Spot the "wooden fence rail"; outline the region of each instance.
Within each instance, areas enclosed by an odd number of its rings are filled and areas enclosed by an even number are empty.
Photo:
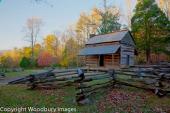
[[[151,91],[153,92],[160,97],[170,93],[170,83],[169,85],[170,79],[170,75],[168,71],[167,73],[167,68],[166,70],[162,70],[157,68],[157,70],[153,69],[146,69],[141,71],[141,68],[137,67],[137,69],[128,69],[115,70],[105,70],[85,69],[74,69],[57,71],[53,70],[50,70],[44,73],[34,74],[28,76],[21,79],[10,82],[9,84],[27,83],[30,90],[31,89],[41,88],[44,89],[52,89],[63,88],[66,86],[74,86],[76,91],[75,99],[78,104],[83,104],[86,99],[91,95],[101,91],[102,90],[107,89],[111,89],[115,87],[115,85],[126,86],[138,88]]]

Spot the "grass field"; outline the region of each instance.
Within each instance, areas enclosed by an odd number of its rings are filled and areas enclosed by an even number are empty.
[[[162,97],[164,98],[159,98],[152,93],[137,89],[123,86],[119,86],[110,90],[109,91],[104,89],[88,98],[91,100],[91,104],[87,105],[79,106],[75,103],[75,87],[71,86],[63,88],[64,89],[46,90],[28,90],[26,86],[24,85],[6,85],[4,86],[0,86],[0,106],[7,107],[30,107],[28,106],[37,107],[55,107],[72,108],[76,108],[77,110],[78,111],[73,113],[129,113],[164,113],[162,112],[169,113],[170,111],[170,96]],[[30,70],[29,70],[22,73],[17,73],[16,71],[15,75],[12,75],[15,73],[8,73],[8,76],[13,76],[20,74],[28,74],[34,72]],[[104,81],[95,81],[91,84],[95,83],[102,82]],[[67,112],[62,112],[65,113]]]
[[[8,77],[24,76],[27,75],[34,73],[36,73],[44,71],[45,70],[39,69],[29,69],[19,72],[8,72],[4,74]]]

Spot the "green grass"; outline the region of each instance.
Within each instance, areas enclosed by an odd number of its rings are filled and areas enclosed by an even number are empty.
[[[27,87],[20,85],[14,85],[12,86],[1,86],[0,93],[0,99],[1,97],[0,105],[6,106],[10,106],[10,105],[15,107],[20,106],[36,106],[40,107],[45,106],[53,107],[57,105],[60,105],[62,101],[62,97],[67,95],[66,93],[61,90],[28,90]],[[74,94],[71,92],[66,92],[72,94]],[[68,103],[67,99],[66,97],[66,100]],[[61,98],[61,102],[60,100]]]
[[[77,108],[78,113],[83,113],[86,111],[88,112],[86,113],[91,113],[92,109],[94,111],[96,111],[97,107],[96,109],[95,105],[79,106],[79,108],[75,102],[75,88],[73,87],[66,87],[65,89],[49,90],[27,90],[27,87],[20,85],[14,85],[12,86],[0,86],[0,97],[1,101],[0,102],[0,106],[7,107],[26,107],[30,106],[37,107],[60,107],[73,108]]]
[[[1,101],[0,102],[0,106],[7,107],[26,107],[30,106],[37,107],[60,107],[77,108],[77,113],[99,113],[100,108],[99,105],[102,101],[106,107],[104,113],[113,113],[110,111],[119,111],[120,105],[116,107],[111,107],[109,102],[105,101],[107,95],[107,91],[102,90],[104,91],[102,93],[98,93],[90,97],[90,99],[94,101],[90,105],[78,106],[75,102],[75,89],[73,86],[63,88],[65,89],[47,90],[28,90],[26,86],[22,85],[14,85],[10,86],[0,86],[0,97]],[[127,94],[131,94],[133,93],[142,95],[146,96],[145,106],[142,107],[142,110],[146,113],[150,113],[150,108],[154,108],[159,106],[160,108],[165,109],[164,107],[168,108],[170,107],[169,102],[170,104],[170,100],[169,97],[159,98],[151,93],[140,90],[133,88],[125,87],[123,88],[118,89],[114,89],[112,90],[123,92]],[[120,107],[127,106],[128,103],[123,103]],[[138,104],[136,103],[134,102],[134,104]]]
[[[40,70],[35,69],[37,70],[29,69],[28,69],[20,72],[8,72],[4,74],[8,77],[10,77],[23,76],[35,73],[43,71],[39,69]]]
[[[122,111],[121,108],[124,110],[129,107],[129,105],[134,104],[138,106],[140,110],[144,113],[150,113],[159,112],[162,110],[167,112],[169,110],[170,106],[170,96],[162,97],[164,98],[159,98],[153,94],[153,93],[138,89],[134,88],[126,87],[122,86],[114,88],[110,91],[103,89],[99,92],[90,96],[89,99],[91,100],[91,104],[87,105],[79,106],[75,103],[75,99],[76,91],[74,86],[69,86],[62,89],[48,90],[28,90],[26,85],[7,85],[5,86],[0,86],[0,106],[7,107],[30,107],[28,106],[37,107],[60,107],[73,108],[77,108],[77,112],[75,113],[112,113],[114,112],[125,113],[128,111]],[[29,74],[34,73],[40,71],[34,70],[26,70],[22,72],[15,72],[7,73],[7,76],[20,76]],[[117,99],[122,101],[124,103],[113,105],[111,103],[112,101],[108,100],[110,93],[117,98],[116,94],[119,94],[120,91],[120,97]],[[98,83],[103,83],[107,81],[108,81],[108,79],[105,79],[101,80],[96,80],[88,83],[88,85],[92,85]],[[138,108],[133,107],[132,105],[131,113],[136,113]],[[124,79],[130,79],[126,76],[120,75],[122,76],[118,76],[119,78]],[[122,99],[127,96],[127,94],[130,98],[127,100]],[[144,102],[140,99],[144,97]]]
[[[75,103],[74,98],[75,100],[75,89],[73,86],[63,88],[65,89],[47,90],[28,90],[26,86],[22,85],[14,85],[10,86],[0,86],[0,106],[7,107],[27,107],[31,106],[38,107],[57,107],[76,108],[77,112],[75,113],[101,113],[99,105],[102,101],[106,107],[103,113],[112,113],[112,111],[119,111],[119,107],[127,106],[124,102],[121,106],[115,107],[110,106],[110,103],[105,100],[106,98],[107,93],[106,91],[100,92],[90,97],[90,100],[94,101],[89,105],[79,106]],[[146,98],[145,105],[141,108],[144,113],[153,113],[149,110],[152,108],[156,108],[160,107],[163,109],[170,107],[169,102],[170,104],[170,99],[169,97],[159,98],[151,93],[140,90],[133,88],[123,87],[125,88],[115,89],[113,90],[117,91],[124,92],[127,94],[131,94],[136,93],[142,95],[146,95]],[[136,104],[131,100],[129,100],[130,102]]]

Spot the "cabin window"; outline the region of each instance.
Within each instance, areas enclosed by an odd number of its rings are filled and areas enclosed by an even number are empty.
[[[99,58],[99,66],[104,66],[104,55],[100,55]]]

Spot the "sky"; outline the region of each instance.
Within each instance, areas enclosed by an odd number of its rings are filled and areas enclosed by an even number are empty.
[[[34,17],[38,17],[42,19],[43,23],[43,24],[40,35],[38,39],[40,43],[45,35],[55,32],[62,32],[66,30],[70,25],[74,25],[78,19],[81,12],[91,12],[89,11],[93,9],[93,7],[98,7],[103,8],[103,0],[41,0],[43,1],[37,3],[33,0],[0,0],[0,50],[7,50],[11,49],[15,47],[20,48],[25,46],[29,46],[29,42],[25,41],[25,37],[24,39],[25,34],[23,31],[25,25],[28,18]],[[107,0],[107,5],[109,6],[113,5],[119,7],[123,14],[126,10],[126,4],[125,0]],[[122,20],[125,18],[121,16]],[[123,21],[121,21],[125,23],[127,22]],[[135,3],[135,0],[131,0],[134,1]]]

